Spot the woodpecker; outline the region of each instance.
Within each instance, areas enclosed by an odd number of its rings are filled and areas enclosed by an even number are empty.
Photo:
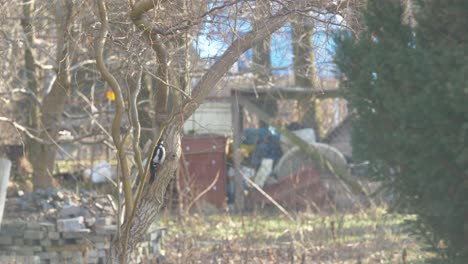
[[[150,184],[155,180],[157,167],[164,162],[166,155],[166,151],[165,149],[163,140],[159,140],[159,141],[155,148],[151,159],[150,170],[150,177],[149,182]]]

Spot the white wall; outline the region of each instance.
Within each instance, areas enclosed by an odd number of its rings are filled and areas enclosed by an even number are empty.
[[[212,102],[214,101],[209,101],[202,104],[195,112],[185,123],[183,128],[185,134],[191,134],[193,130],[197,134],[210,134],[231,135],[232,133],[231,102],[226,101],[222,101]]]

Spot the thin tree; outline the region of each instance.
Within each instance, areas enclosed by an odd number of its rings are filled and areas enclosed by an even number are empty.
[[[313,42],[314,26],[314,20],[303,17],[299,17],[291,22],[291,29],[293,50],[294,60],[293,59],[294,77],[295,85],[299,87],[314,89],[319,89],[320,85],[320,81],[316,69],[315,51]],[[298,103],[302,113],[302,121],[305,126],[313,128],[318,140],[320,137],[320,132],[319,119],[317,115],[317,111],[318,99],[314,98],[305,98]]]
[[[142,155],[137,142],[140,130],[133,97],[138,94],[139,87],[135,88],[133,93],[128,94],[130,101],[127,109],[124,103],[124,95],[118,80],[108,69],[104,59],[104,52],[109,29],[108,9],[103,0],[98,0],[99,17],[101,22],[99,36],[96,43],[96,59],[99,71],[116,95],[116,113],[112,128],[112,136],[117,149],[125,201],[124,216],[116,242],[112,245],[110,263],[127,263],[134,248],[140,242],[149,226],[154,220],[163,205],[165,192],[170,181],[173,177],[178,164],[181,152],[180,143],[181,129],[184,122],[198,107],[213,88],[243,53],[272,34],[286,23],[292,15],[300,11],[307,11],[313,8],[323,8],[323,3],[312,1],[290,1],[280,2],[276,1],[271,13],[256,24],[250,32],[235,35],[232,41],[225,50],[209,68],[191,91],[187,91],[181,84],[178,79],[177,67],[170,67],[175,61],[173,49],[177,47],[166,41],[168,36],[175,35],[190,29],[195,25],[199,25],[201,21],[221,9],[227,10],[234,5],[234,10],[246,2],[240,1],[215,3],[207,5],[211,8],[205,11],[201,9],[199,14],[187,20],[182,7],[195,4],[183,1],[176,4],[166,1],[154,1],[150,0],[135,2],[129,1],[129,15],[131,19],[143,38],[156,54],[158,70],[155,76],[160,80],[155,95],[155,119],[157,135],[154,139],[148,158],[150,158],[157,143],[161,138],[165,141],[167,156],[165,161],[157,170],[156,181],[149,185],[149,162],[144,167],[141,161]],[[129,112],[133,131],[135,158],[139,172],[138,176],[140,184],[136,193],[132,192],[129,173],[129,167],[125,157],[123,145],[124,137],[120,132],[120,125],[125,112]],[[151,18],[164,17],[168,15],[169,9],[172,16],[159,23],[152,23]],[[240,14],[227,12],[229,15],[237,16]],[[178,16],[181,20],[177,21]]]

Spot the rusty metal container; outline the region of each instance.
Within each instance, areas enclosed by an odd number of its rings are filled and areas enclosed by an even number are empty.
[[[327,191],[324,187],[321,181],[319,171],[312,165],[304,167],[286,177],[282,177],[277,183],[268,186],[264,188],[264,191],[276,201],[287,209],[302,210],[307,208],[314,209],[322,208],[326,199]],[[247,197],[248,205],[252,207],[256,205],[269,204],[270,202],[267,198],[256,190],[252,188]]]
[[[219,209],[224,209],[227,205],[227,176],[226,169],[227,147],[227,137],[216,135],[198,135],[196,136],[184,136],[182,140],[182,150],[183,154],[181,160],[181,166],[178,179],[179,187],[179,197],[185,206],[190,205],[195,199],[198,205],[205,206],[212,205]]]

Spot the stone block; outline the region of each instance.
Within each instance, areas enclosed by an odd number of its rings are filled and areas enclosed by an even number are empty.
[[[95,228],[96,234],[101,235],[111,235],[116,234],[117,230],[117,226],[115,225],[108,225],[104,226],[99,226]]]
[[[83,208],[79,206],[71,205],[65,205],[58,213],[57,217],[60,218],[64,218],[81,216],[83,215],[86,209]]]
[[[63,245],[62,240],[60,239],[56,240],[50,240],[51,242],[51,246],[58,246]]]
[[[74,251],[72,254],[74,259],[82,259],[83,257],[83,253],[80,251]]]
[[[47,238],[51,240],[56,240],[60,239],[60,233],[58,232],[48,232],[47,234]]]
[[[73,238],[66,239],[65,238],[60,240],[59,239],[60,245],[76,245],[77,243],[76,244],[76,240],[77,239]]]
[[[63,263],[59,257],[55,258],[50,259],[48,263],[46,264],[61,264]]]
[[[99,250],[106,250],[110,248],[110,242],[96,242],[95,244],[94,242],[94,247]]]
[[[49,247],[53,245],[52,244],[51,240],[45,239],[44,239],[40,241],[40,245],[45,247]]]
[[[41,262],[39,256],[25,255],[27,256],[9,255],[0,255],[1,263],[18,263],[37,264],[41,264]]]
[[[63,259],[68,259],[72,258],[72,251],[61,251],[60,253],[60,257]]]
[[[8,236],[0,236],[0,245],[11,245],[13,244],[13,240],[12,237]]]
[[[99,258],[95,257],[97,258],[94,257],[90,258],[92,257],[88,257],[87,262],[89,264],[98,264],[99,262]]]
[[[92,227],[96,222],[96,218],[94,217],[85,217],[85,223],[87,227]]]
[[[20,249],[21,248],[20,246],[8,245],[5,245],[1,246],[1,251],[4,252],[15,252],[16,255],[16,251]]]
[[[53,223],[43,222],[41,223],[40,224],[42,230],[46,229],[44,230],[51,232],[56,231],[56,224]]]
[[[98,250],[94,249],[92,249],[88,251],[88,258],[97,258],[98,256]]]
[[[7,236],[18,237],[22,237],[23,232],[26,227],[26,223],[21,222],[19,223],[11,223],[3,225],[2,226],[0,232],[0,236]]]
[[[14,238],[13,240],[13,244],[17,246],[24,246],[25,244],[24,240],[21,238]]]
[[[31,230],[41,230],[41,224],[37,222],[28,222],[26,225],[26,229]]]
[[[67,219],[58,219],[57,221],[57,225],[58,231],[63,232],[67,232],[74,231],[78,230],[85,229],[84,221],[84,217],[81,216],[79,217]]]
[[[40,240],[38,239],[26,239],[25,237],[24,241],[24,245],[29,246],[36,246],[40,245]]]
[[[69,232],[63,232],[62,235],[63,238],[66,239],[82,238],[88,236],[90,232],[90,229],[84,228],[82,229],[81,229]]]
[[[44,232],[39,230],[26,230],[24,233],[24,238],[27,239],[36,240],[40,240],[44,238]]]
[[[92,236],[90,236],[87,238],[93,242],[106,242],[110,241],[110,236],[98,235],[100,236],[94,235]]]
[[[57,259],[58,261],[59,254],[56,252],[42,252],[38,254],[41,259],[46,259],[48,260],[53,259]]]
[[[112,225],[114,222],[114,217],[106,216],[108,217],[98,217],[96,220],[95,225],[99,226],[103,226]]]
[[[65,194],[63,192],[59,191],[55,193],[55,198],[60,199],[58,200],[62,200],[65,196]]]
[[[22,247],[17,247],[17,249],[13,252],[15,252],[21,255],[37,255],[34,253],[37,253],[42,252],[43,248],[40,246],[20,246]],[[31,254],[32,253],[34,254]]]

